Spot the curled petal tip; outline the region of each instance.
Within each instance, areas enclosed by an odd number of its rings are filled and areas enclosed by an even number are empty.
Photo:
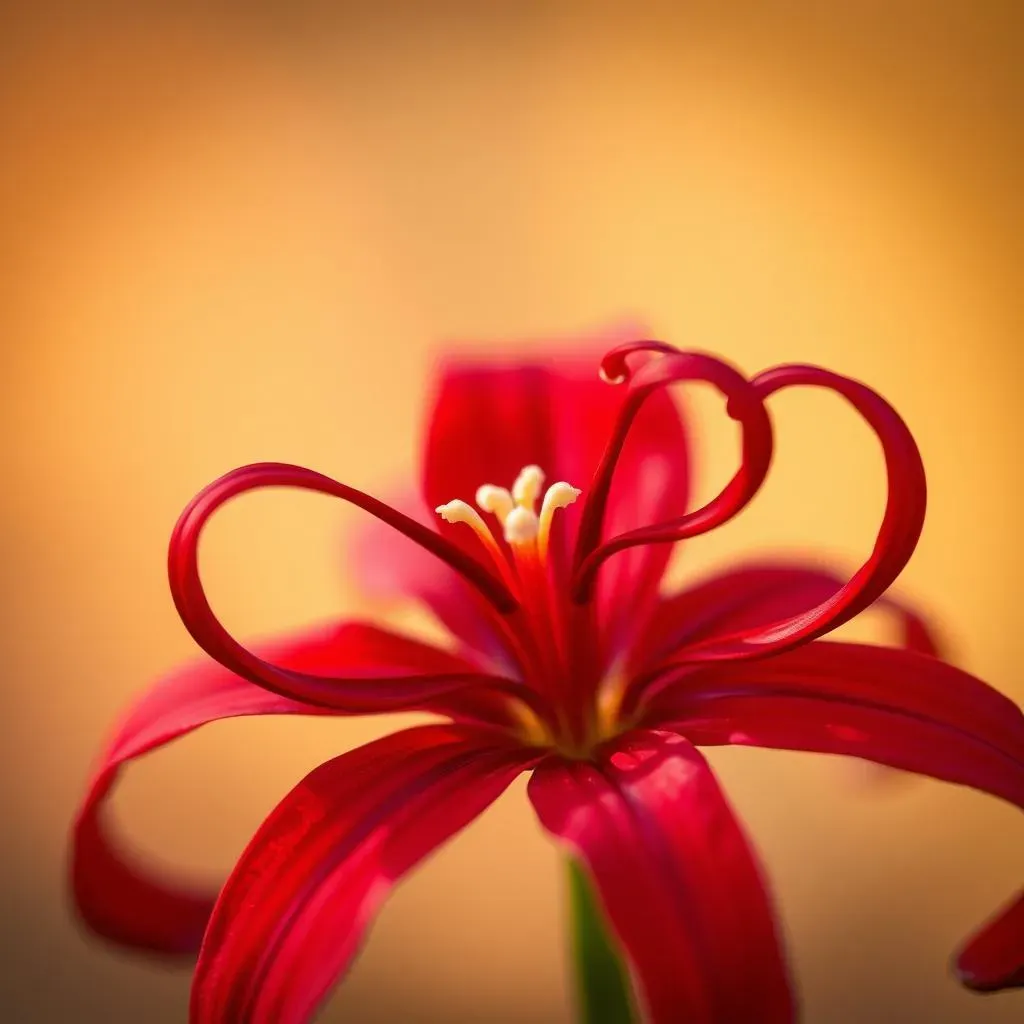
[[[628,369],[623,358],[613,359],[606,357],[599,366],[598,373],[601,380],[607,384],[616,385],[624,383],[628,380]]]
[[[600,363],[598,372],[600,377],[604,382],[615,385],[626,383],[632,378],[633,373],[627,362],[628,356],[640,352],[665,354],[679,354],[680,350],[668,343],[651,340],[635,340],[617,346],[606,353]]]
[[[1008,989],[1024,987],[1024,965],[1016,972],[1003,977],[993,978],[969,968],[964,967],[955,960],[952,965],[953,974],[963,986],[973,992],[980,994],[988,994],[997,993]]]
[[[1004,990],[1024,987],[1024,892],[1020,892],[963,945],[952,963],[953,973],[966,988],[978,993],[992,993]]]
[[[626,355],[641,351],[660,353],[664,358],[649,361],[630,376],[628,392],[602,460],[594,476],[583,511],[574,554],[573,600],[582,604],[591,598],[598,569],[609,556],[632,546],[670,543],[704,533],[731,519],[749,503],[766,476],[772,455],[772,426],[760,394],[740,371],[722,360],[701,352],[683,352],[661,342],[637,341],[609,351],[601,364],[606,374],[625,369]],[[739,420],[743,427],[741,467],[720,494],[705,506],[674,519],[629,531],[602,541],[602,532],[613,472],[639,408],[651,394],[670,385],[687,381],[704,381],[715,386],[730,401],[730,415]]]

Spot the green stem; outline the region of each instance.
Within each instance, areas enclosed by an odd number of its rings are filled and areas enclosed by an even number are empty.
[[[604,920],[604,916],[585,870],[573,858],[568,861],[568,878],[572,959],[576,977],[576,995],[579,1024],[633,1024],[636,1020],[628,975]]]

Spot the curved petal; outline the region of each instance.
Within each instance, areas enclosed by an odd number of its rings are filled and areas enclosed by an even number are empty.
[[[976,678],[937,659],[905,650],[819,641],[757,664],[733,665],[726,671],[694,673],[653,699],[647,716],[660,726],[675,728],[696,744],[738,744],[849,755],[982,790],[1024,809],[1024,715],[1014,703]],[[1024,957],[1024,911],[1011,907],[970,942],[959,960],[959,972],[972,987],[988,990],[1020,983]]]
[[[487,735],[466,728],[438,725],[405,730],[333,759],[313,771],[280,803],[253,837],[220,895],[204,939],[192,985],[191,1024],[299,1024],[308,1020],[357,952],[374,915],[395,884],[437,846],[478,816],[520,773],[538,761],[537,753],[495,744]]]
[[[598,763],[571,762],[542,764],[529,783],[528,791],[543,827],[572,847],[589,871],[613,929],[622,943],[652,1024],[726,1024],[755,1020],[769,1024],[793,1021],[796,1011],[769,899],[752,850],[704,758],[686,740],[663,732],[630,733],[612,744]]]
[[[817,606],[801,610],[798,614],[695,644],[685,650],[685,660],[691,663],[761,659],[806,644],[836,629],[880,598],[901,572],[914,551],[924,523],[927,490],[923,465],[914,437],[893,407],[882,397],[862,383],[813,365],[787,364],[761,372],[750,382],[763,399],[789,387],[822,387],[843,397],[873,430],[882,447],[887,479],[887,502],[870,556],[841,588]]]
[[[426,434],[423,487],[430,508],[457,497],[471,501],[481,483],[510,486],[521,468],[531,463],[541,466],[550,481],[565,480],[587,491],[612,432],[623,398],[622,392],[598,378],[600,355],[606,347],[637,335],[635,331],[616,330],[557,346],[570,351],[530,361],[451,359],[444,363]],[[620,461],[608,511],[608,528],[618,533],[682,515],[687,509],[690,470],[687,439],[676,403],[666,394],[654,395],[636,417]],[[654,545],[621,555],[602,575],[598,599],[608,631],[620,644],[630,616],[611,596],[625,592],[653,595],[672,551],[670,545]],[[556,516],[551,551],[563,572],[580,513],[575,505]],[[467,531],[442,525],[443,535],[458,543],[476,544]]]
[[[70,857],[72,899],[80,917],[91,930],[120,945],[172,955],[196,952],[216,894],[189,884],[159,877],[124,851],[110,824],[107,803],[123,765],[214,720],[266,714],[331,715],[329,710],[282,697],[246,681],[211,660],[204,659],[176,671],[157,683],[134,704],[115,732],[95,770],[73,828]],[[451,655],[366,624],[347,623],[318,629],[260,646],[263,655],[285,666],[301,670],[340,671],[374,667],[383,672],[402,670],[440,671],[459,662]]]
[[[175,606],[187,630],[206,653],[233,672],[284,697],[320,705],[341,713],[380,712],[388,702],[391,711],[424,708],[429,700],[473,689],[497,697],[516,698],[537,710],[543,699],[530,693],[516,681],[474,671],[463,673],[397,675],[384,680],[377,671],[333,676],[289,668],[266,661],[240,643],[218,619],[206,595],[199,570],[198,547],[201,534],[212,515],[226,503],[250,491],[273,487],[287,487],[335,496],[360,507],[412,539],[457,571],[500,609],[508,613],[519,607],[516,599],[494,572],[435,532],[371,496],[303,467],[278,463],[257,463],[232,470],[204,488],[183,511],[173,529],[168,552],[168,577]]]
[[[847,708],[880,713],[928,728],[958,733],[966,743],[989,750],[998,764],[1005,764],[1006,778],[1024,786],[1024,715],[1013,701],[965,671],[932,657],[909,650],[862,644],[818,641],[761,662],[719,666],[688,675],[676,685],[668,683],[662,693],[651,697],[648,714],[655,720],[670,708],[672,713],[691,712],[713,719],[724,707],[769,709],[773,700],[794,699],[819,703],[826,718],[831,714],[837,722]],[[855,747],[849,752],[875,759],[870,753],[860,754],[856,744],[870,739],[852,734],[845,740]],[[932,751],[938,770],[946,752],[941,746]],[[793,736],[799,735],[799,720],[793,720]],[[842,730],[835,731],[834,739],[844,743]],[[757,718],[753,710],[748,717],[756,728]],[[817,735],[810,728],[809,741]]]
[[[955,970],[960,980],[968,987],[979,992],[991,992],[1013,987],[1024,987],[1024,892],[1023,889],[974,935],[964,945],[955,960]]]
[[[634,671],[640,673],[693,644],[708,642],[717,637],[793,616],[827,600],[843,586],[845,578],[823,567],[779,560],[775,561],[753,561],[713,576],[662,600],[637,644],[632,661]],[[876,606],[892,613],[898,622],[901,646],[926,654],[941,656],[939,639],[932,625],[907,602],[888,594],[877,601]]]
[[[611,555],[637,547],[660,546],[699,536],[731,520],[749,503],[762,484],[770,466],[773,448],[772,426],[762,400],[757,391],[737,368],[707,353],[678,351],[646,363],[635,374],[625,369],[624,355],[653,348],[661,351],[669,346],[642,341],[621,346],[607,354],[602,364],[602,374],[610,380],[625,384],[625,399],[583,507],[573,561],[572,594],[575,603],[587,602],[599,570]],[[628,440],[638,413],[653,396],[663,395],[670,385],[696,380],[713,385],[726,399],[726,413],[741,425],[740,466],[717,496],[702,506],[672,520],[652,522],[634,530],[608,536],[604,529],[608,498],[622,447]]]

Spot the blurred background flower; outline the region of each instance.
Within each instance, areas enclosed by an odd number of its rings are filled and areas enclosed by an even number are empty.
[[[69,921],[62,888],[66,826],[110,719],[151,677],[195,652],[166,593],[165,544],[177,513],[203,483],[234,465],[260,460],[296,461],[378,493],[414,471],[423,384],[440,343],[573,334],[634,314],[674,343],[718,350],[749,371],[784,360],[814,360],[873,383],[912,425],[930,473],[930,520],[901,588],[945,625],[957,661],[1021,701],[1024,647],[1018,622],[1020,447],[1020,119],[1024,111],[1023,13],[1015,3],[714,4],[261,3],[242,6],[136,5],[132,13],[48,3],[7,5],[0,30],[2,411],[7,487],[3,513],[4,660],[2,1001],[11,1021],[175,1022],[184,1018],[189,980],[87,943]],[[808,773],[806,755],[725,750],[711,756],[771,870],[811,1021],[1011,1022],[1021,1016],[1021,994],[978,999],[937,969],[958,939],[1018,883],[1024,835],[1011,807],[937,783],[859,792],[841,762]],[[325,1021],[568,1021],[558,859],[516,790],[398,892]],[[142,846],[214,877],[226,870],[266,811],[316,762],[415,718],[395,720],[235,722],[193,736],[131,773],[116,808]],[[751,551],[821,550],[854,565],[873,538],[883,499],[878,451],[854,416],[827,396],[810,394],[778,404],[779,457],[765,490],[741,519],[686,549],[678,579]],[[312,497],[269,494],[220,516],[204,552],[209,591],[235,634],[254,635],[354,606],[339,539],[363,520]],[[688,403],[703,420],[697,501],[715,494],[732,468],[735,440],[714,397],[696,388]],[[883,638],[869,620],[847,636]]]

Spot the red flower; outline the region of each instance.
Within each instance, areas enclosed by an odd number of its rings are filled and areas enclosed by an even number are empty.
[[[748,379],[719,359],[640,341],[611,350],[598,375],[570,361],[505,367],[455,364],[445,372],[429,429],[422,492],[442,518],[431,524],[309,470],[277,463],[243,467],[210,484],[185,510],[170,541],[169,568],[173,596],[184,624],[212,659],[165,678],[135,705],[107,750],[75,824],[72,875],[77,911],[93,930],[118,943],[167,954],[199,953],[191,999],[193,1024],[307,1021],[353,958],[378,907],[405,873],[490,804],[520,772],[533,770],[528,792],[543,826],[585,863],[625,953],[650,1021],[790,1022],[797,1012],[771,904],[755,854],[697,746],[729,743],[847,754],[986,791],[1024,808],[1024,717],[1013,703],[978,679],[939,660],[924,622],[882,595],[904,567],[917,543],[925,512],[925,478],[915,442],[893,408],[864,385],[813,366],[781,366]],[[218,897],[161,880],[119,852],[104,804],[123,764],[215,719],[256,714],[364,714],[404,709],[433,711],[448,721],[405,730],[328,761],[299,784],[260,827]],[[443,651],[364,622],[345,622],[249,650],[225,632],[206,600],[197,569],[198,536],[214,510],[244,491],[283,486],[316,491],[354,503],[391,529],[363,538],[362,573],[376,589],[398,587],[427,603],[458,641]],[[845,583],[820,570],[784,565],[747,565],[668,597],[658,591],[672,543],[707,532],[736,515],[759,489],[772,459],[772,431],[764,401],[783,389],[823,387],[844,397],[876,432],[884,452],[890,494],[875,547],[866,563]],[[742,428],[742,464],[721,495],[688,513],[687,437],[665,387],[687,379],[712,383]],[[956,967],[964,983],[981,991],[1024,984],[1024,896],[1019,896],[960,952]],[[881,598],[900,618],[906,643],[896,649],[826,641],[821,637]],[[545,491],[540,465],[558,481]]]

